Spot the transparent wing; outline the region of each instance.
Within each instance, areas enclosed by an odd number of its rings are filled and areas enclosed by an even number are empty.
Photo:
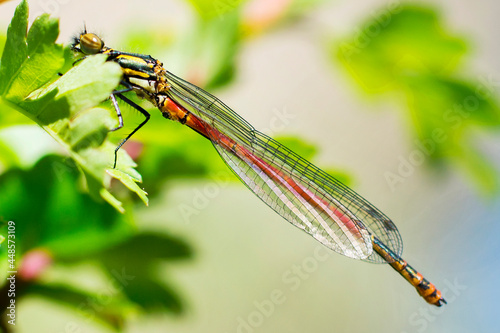
[[[167,71],[167,79],[171,86],[169,93],[172,99],[190,111],[206,125],[206,132],[222,158],[241,180],[251,190],[263,201],[288,221],[311,235],[326,246],[339,253],[352,258],[381,263],[387,262],[372,250],[371,234],[375,235],[399,256],[402,252],[402,241],[399,233],[393,222],[373,205],[331,176],[271,138],[256,130],[247,122],[217,98],[198,87],[187,82]]]

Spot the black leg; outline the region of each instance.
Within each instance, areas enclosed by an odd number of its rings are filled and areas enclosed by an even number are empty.
[[[117,163],[117,155],[118,151],[123,145],[127,141],[143,126],[148,122],[150,118],[150,114],[145,110],[141,107],[120,93],[126,92],[132,89],[131,87],[126,89],[118,91],[113,92],[110,96],[112,100],[120,122],[120,126],[112,130],[115,130],[123,127],[123,121],[120,110],[116,101],[115,95],[128,104],[140,112],[144,115],[146,119],[133,130],[126,138],[121,141],[115,150],[115,155],[114,164],[113,168],[115,168]]]
[[[119,125],[116,127],[110,130],[111,131],[115,131],[122,128],[123,126],[123,118],[121,112],[121,111],[116,100],[115,95],[118,95],[132,90],[133,88],[131,84],[125,81],[121,81],[120,84],[126,87],[125,89],[117,90],[113,91],[110,96],[113,105],[117,115],[119,121]]]

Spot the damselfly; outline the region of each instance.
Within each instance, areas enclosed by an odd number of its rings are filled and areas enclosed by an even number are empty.
[[[250,190],[285,219],[306,232],[330,249],[351,258],[377,263],[388,263],[406,279],[428,303],[440,306],[446,302],[437,288],[409,265],[400,256],[402,252],[402,240],[397,228],[389,218],[361,196],[334,178],[268,136],[258,131],[216,97],[164,69],[161,62],[148,55],[123,52],[109,48],[97,35],[85,31],[73,40],[72,49],[86,56],[102,53],[108,56],[107,60],[119,64],[123,70],[122,89],[114,91],[110,96],[118,117],[119,125],[115,130],[123,127],[123,119],[116,98],[121,99],[142,113],[146,119],[119,144],[115,151],[114,168],[117,161],[117,153],[121,146],[149,120],[149,113],[122,94],[133,90],[141,97],[146,98],[160,110],[165,118],[184,124],[210,140],[224,161]]]

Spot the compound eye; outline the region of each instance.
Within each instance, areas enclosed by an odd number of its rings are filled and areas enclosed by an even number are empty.
[[[89,33],[85,33],[87,34],[82,34],[80,37],[80,48],[83,53],[89,55],[96,54],[100,52],[103,48],[104,47],[104,43],[101,38],[96,35],[97,34]]]

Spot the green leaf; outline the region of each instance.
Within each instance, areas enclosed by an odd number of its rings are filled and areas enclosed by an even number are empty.
[[[0,207],[1,217],[7,220],[17,221],[16,228],[16,248],[19,255],[33,248],[43,247],[50,251],[55,258],[78,256],[84,256],[110,246],[131,233],[130,216],[121,214],[108,205],[104,205],[93,200],[79,188],[81,175],[73,160],[56,156],[47,156],[42,159],[30,170],[12,169],[0,175]]]
[[[48,284],[32,283],[24,291],[25,294],[36,295],[44,297],[53,301],[73,308],[86,318],[105,324],[114,330],[121,331],[124,327],[126,317],[134,310],[134,306],[120,295],[112,293],[115,287],[110,287],[105,290],[105,294],[99,293],[94,293],[78,289],[72,286],[68,285],[52,283]],[[105,295],[105,303],[100,304],[98,300],[102,300]]]
[[[34,124],[31,120],[25,117],[22,113],[18,112],[18,109],[13,105],[11,103],[0,97],[0,129],[11,126],[16,125]]]
[[[38,281],[29,281],[16,291],[19,297],[30,295],[38,295],[76,309],[84,316],[118,329],[131,311],[135,312],[139,308],[146,312],[157,311],[166,311],[177,314],[183,311],[183,303],[175,289],[165,283],[165,275],[158,272],[158,264],[165,261],[184,260],[192,255],[191,249],[184,241],[172,236],[149,233],[134,235],[129,222],[130,216],[120,214],[108,205],[99,204],[90,199],[89,195],[75,190],[75,184],[79,183],[79,172],[71,159],[64,159],[58,156],[50,156],[42,159],[30,170],[11,169],[0,176],[0,210],[3,218],[16,221],[16,248],[19,259],[26,252],[34,248],[42,248],[50,253],[54,261],[65,266],[85,260],[91,260],[94,267],[102,267],[113,282],[106,295],[106,306],[93,308],[94,302],[91,306],[82,308],[82,303],[86,304],[100,299],[98,293],[86,291],[69,285]],[[1,263],[7,263],[5,251],[0,251]]]
[[[54,44],[59,32],[57,19],[50,19],[46,13],[36,19],[29,31],[27,38],[26,52],[20,52],[13,55],[16,59],[11,60],[19,65],[10,77],[8,72],[2,79],[3,84],[0,87],[0,91],[4,92],[4,97],[8,100],[14,103],[19,102],[30,93],[44,84],[50,79],[55,76],[64,63],[62,46]],[[9,54],[9,47],[4,54]],[[22,41],[25,41],[23,37]]]
[[[189,258],[192,254],[190,247],[184,242],[174,237],[148,233],[150,234],[141,234],[130,238],[118,245],[109,249],[103,253],[99,254],[98,259],[102,261],[105,267],[109,272],[110,276],[116,277],[117,273],[124,275],[130,276],[130,282],[123,286],[123,292],[131,301],[137,304],[146,311],[162,311],[167,310],[176,313],[180,313],[183,309],[181,299],[173,289],[163,283],[164,277],[157,273],[157,266],[160,260],[176,260]]]
[[[148,203],[147,193],[137,185],[137,183],[138,179],[134,179],[129,175],[119,170],[113,169],[108,169],[107,172],[114,178],[119,180],[130,190],[138,195],[143,202],[147,205]]]
[[[5,47],[6,38],[3,34],[3,32],[0,32],[0,53],[3,53],[4,45]],[[0,63],[1,65],[1,61],[0,59]]]
[[[121,78],[121,70],[117,64],[106,61],[106,55],[97,55],[83,60],[80,64],[74,67],[63,76],[43,89],[32,93],[29,97],[17,104],[27,111],[27,116],[31,118],[38,118],[42,123],[42,125],[48,125],[68,117],[74,117],[81,111],[91,108],[107,98],[114,87],[118,85]]]
[[[395,98],[406,96],[408,115],[413,127],[417,149],[421,150],[428,161],[437,166],[443,161],[462,169],[471,177],[480,190],[490,195],[497,191],[499,182],[492,163],[475,148],[472,132],[474,128],[500,129],[500,108],[494,97],[497,93],[482,83],[463,78],[458,72],[463,57],[468,48],[465,40],[450,33],[444,26],[439,15],[431,8],[408,5],[387,6],[362,24],[362,28],[349,37],[335,43],[332,49],[332,57],[338,59],[361,89],[372,95],[381,95],[388,92],[393,93]]]
[[[104,170],[112,167],[115,145],[106,140],[109,130],[116,126],[116,118],[107,109],[99,108],[90,108],[105,99],[118,84],[121,77],[121,70],[117,64],[106,62],[106,56],[98,55],[84,60],[59,79],[19,104],[25,114],[40,125],[65,148],[80,166],[87,178],[88,183],[100,184],[100,186],[88,186],[114,206],[118,208],[114,199],[102,189],[110,183]],[[133,169],[136,165],[124,151],[119,150],[117,168],[130,177],[119,177],[118,179],[128,184],[130,179],[141,181],[140,175]],[[144,198],[145,192],[138,192]]]
[[[124,288],[124,292],[131,301],[137,304],[146,312],[155,312],[168,311],[179,315],[184,309],[180,298],[175,291],[162,283],[148,278],[143,279],[138,275],[128,287]]]
[[[192,256],[192,249],[183,241],[173,236],[150,233],[142,233],[125,239],[106,248],[97,251],[92,254],[84,253],[80,256],[76,255],[71,257],[58,257],[61,262],[69,264],[83,260],[92,260],[101,264],[110,278],[117,281],[113,284],[118,286],[126,298],[139,306],[145,311],[170,311],[179,314],[183,309],[182,301],[175,290],[166,284],[164,274],[159,274],[158,267],[160,263],[169,262],[176,260],[184,260]]]
[[[129,238],[102,253],[98,257],[111,266],[119,266],[125,264],[135,267],[140,270],[146,266],[155,264],[159,260],[163,260],[184,259],[192,256],[192,250],[185,242],[173,236],[150,233],[142,233]]]
[[[55,43],[58,33],[58,21],[44,14],[36,19],[27,34],[27,4],[23,1],[18,7],[9,29],[0,67],[0,89],[4,101],[38,124],[60,143],[78,164],[81,171],[85,174],[89,190],[93,196],[103,198],[120,211],[124,211],[121,203],[105,188],[110,186],[110,176],[104,171],[113,165],[114,145],[107,141],[108,131],[116,125],[116,116],[106,109],[94,107],[108,98],[112,90],[118,86],[123,73],[118,64],[107,62],[105,55],[98,55],[87,58],[71,69],[62,77],[58,77],[58,71],[68,64],[69,53]],[[117,178],[131,187],[130,180],[141,181],[140,175],[134,170],[135,164],[124,151],[120,150],[118,155],[119,161],[118,166],[122,174]],[[135,191],[145,201],[145,193],[136,187]],[[12,109],[2,109],[3,112],[12,112]]]
[[[359,25],[363,28],[356,31],[352,36],[334,43],[333,53],[341,62],[360,86],[368,93],[378,93],[399,88],[402,80],[422,73],[446,75],[454,71],[467,50],[467,45],[464,40],[447,32],[434,10],[429,8],[409,5],[400,5],[381,10],[378,15]]]
[[[26,37],[28,22],[28,3],[24,0],[17,7],[13,18],[9,26],[7,33],[7,38],[1,60],[0,69],[0,95],[3,95],[8,87],[9,83],[19,69],[26,58],[27,54],[27,44]]]

